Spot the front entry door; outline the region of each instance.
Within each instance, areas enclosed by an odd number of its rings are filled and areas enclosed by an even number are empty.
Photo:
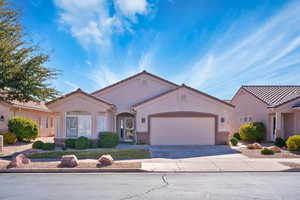
[[[276,137],[276,116],[272,116],[272,125],[271,140],[274,141],[275,141]]]
[[[134,118],[132,117],[120,117],[119,120],[119,130],[118,130],[121,141],[126,142],[130,142],[134,141]]]

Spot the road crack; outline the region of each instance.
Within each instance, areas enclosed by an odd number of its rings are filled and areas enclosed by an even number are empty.
[[[167,180],[167,175],[165,174],[161,176],[162,184],[162,185],[155,187],[149,189],[144,192],[143,192],[139,194],[130,195],[120,199],[121,200],[125,200],[137,198],[141,198],[141,197],[150,193],[154,191],[162,189],[166,187],[168,187],[169,183]]]

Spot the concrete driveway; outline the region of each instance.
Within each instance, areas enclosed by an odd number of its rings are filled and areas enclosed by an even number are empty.
[[[192,158],[199,157],[217,156],[228,155],[240,155],[240,152],[237,151],[230,148],[229,146],[225,145],[202,145],[200,146],[150,146],[149,149],[151,153],[152,158],[156,158],[177,159]]]

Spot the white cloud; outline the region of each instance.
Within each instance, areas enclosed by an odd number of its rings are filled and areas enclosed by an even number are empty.
[[[249,19],[245,18],[237,22],[229,29],[227,33],[222,33],[223,36],[218,36],[218,41],[211,45],[208,52],[199,52],[199,56],[188,66],[184,69],[188,69],[183,74],[174,80],[180,82],[184,81],[185,83],[211,93],[218,93],[218,95],[227,97],[232,96],[234,90],[242,84],[273,84],[292,83],[295,77],[300,78],[300,59],[300,25],[300,2],[296,1],[285,6],[279,12],[275,14],[266,21],[259,24],[258,21],[253,27],[253,18]],[[299,64],[299,67],[289,71],[290,66]]]
[[[136,18],[137,15],[146,15],[148,12],[148,2],[145,0],[116,0],[114,1],[106,0],[54,0],[55,4],[59,9],[59,22],[64,25],[67,29],[80,43],[83,47],[87,48],[91,45],[105,47],[110,47],[111,37],[114,33],[120,34],[127,31],[132,33],[131,25],[138,22]],[[111,12],[111,8],[118,8],[113,12]]]
[[[148,10],[147,8],[148,6],[148,2],[145,0],[114,0],[116,7],[125,15],[129,17],[133,17],[137,14],[146,14]]]

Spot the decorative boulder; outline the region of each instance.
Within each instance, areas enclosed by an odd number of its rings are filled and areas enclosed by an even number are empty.
[[[267,149],[269,149],[276,153],[280,153],[281,151],[282,150],[278,147],[276,146],[272,146]]]
[[[111,155],[102,155],[98,160],[101,164],[108,165],[114,164],[113,163],[113,159]]]
[[[63,155],[60,165],[62,167],[74,167],[78,166],[79,162],[76,156],[74,155],[65,155],[64,157]]]
[[[21,168],[24,164],[30,164],[31,162],[32,161],[23,154],[20,154],[18,155],[12,159],[12,160],[9,165],[11,167]]]
[[[252,144],[248,144],[247,147],[249,149],[262,149],[262,145],[261,145],[258,143],[254,143]]]
[[[255,146],[252,144],[248,144],[247,147],[249,149],[255,149]]]
[[[262,149],[262,145],[259,144],[259,143],[255,143],[253,144],[255,149]]]

